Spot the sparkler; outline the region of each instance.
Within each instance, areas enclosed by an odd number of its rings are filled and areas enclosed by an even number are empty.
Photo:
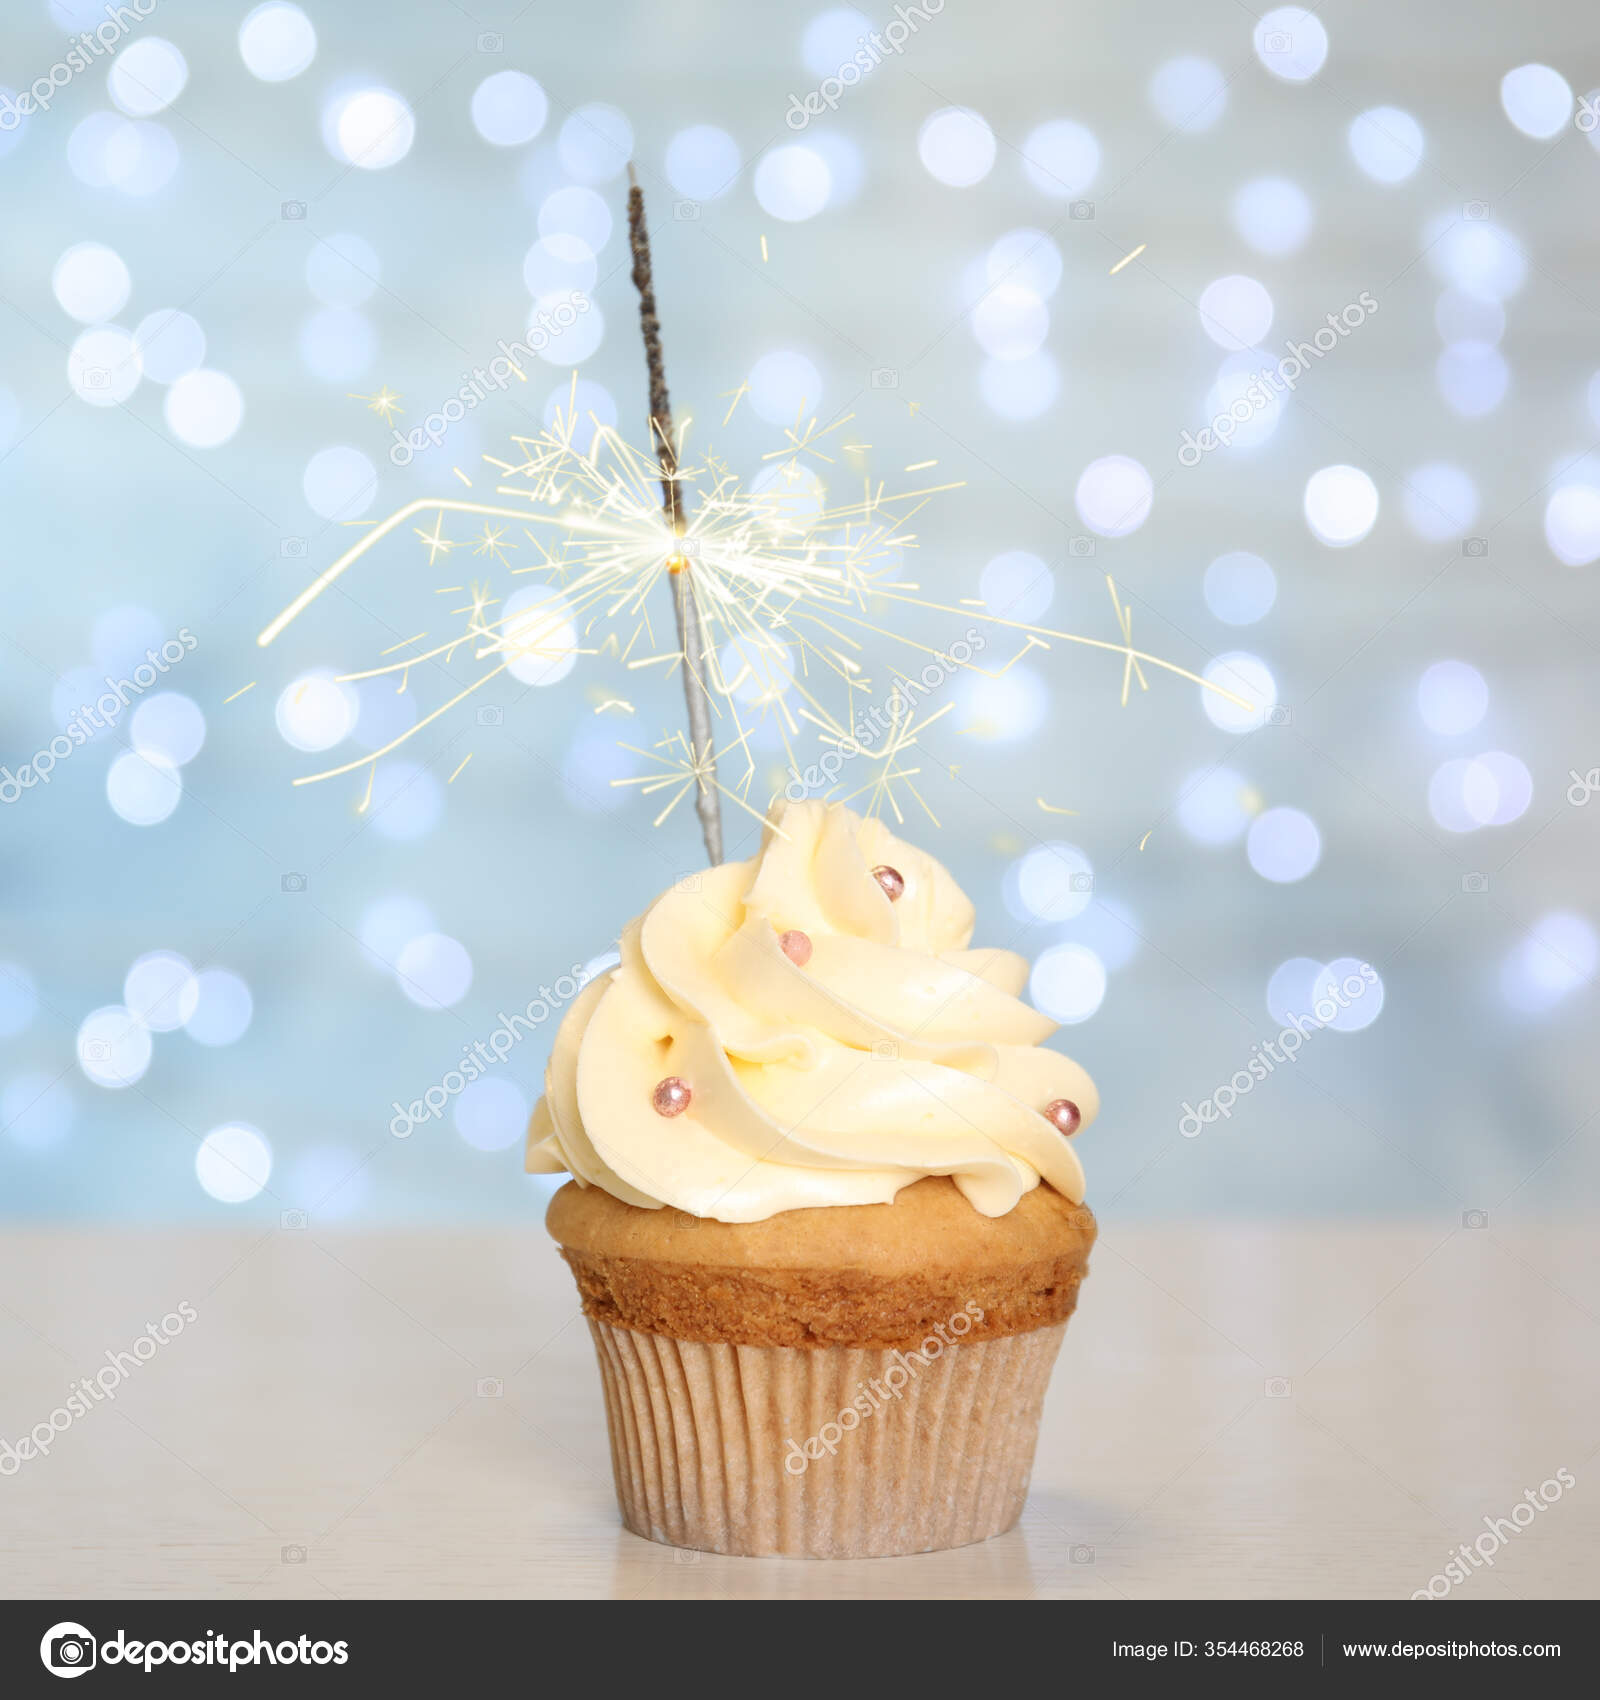
[[[1132,647],[1130,612],[1109,580],[1118,640],[1031,625],[966,604],[928,599],[901,572],[901,554],[918,543],[912,523],[927,501],[954,483],[891,492],[864,472],[847,470],[868,446],[841,436],[853,414],[822,424],[802,408],[753,486],[745,486],[714,453],[689,453],[689,420],[674,425],[665,383],[640,194],[636,183],[628,196],[637,286],[650,380],[651,448],[639,449],[610,427],[577,415],[575,374],[567,404],[541,432],[514,437],[508,457],[483,456],[495,479],[484,495],[458,467],[461,494],[418,498],[368,528],[262,631],[257,642],[266,647],[359,562],[410,522],[440,577],[446,630],[417,630],[343,681],[391,678],[400,692],[443,678],[445,698],[382,748],[294,782],[302,785],[366,769],[368,799],[377,763],[503,674],[532,685],[581,654],[626,672],[682,668],[689,728],[628,748],[652,771],[614,782],[666,797],[657,825],[692,793],[709,857],[722,858],[720,799],[761,818],[751,740],[759,725],[775,730],[792,774],[808,768],[799,738],[872,763],[867,780],[842,795],[902,820],[902,794],[932,815],[907,758],[949,705],[916,721],[906,704],[890,713],[887,737],[867,748],[852,732],[873,687],[872,665],[893,655],[952,666],[946,653],[902,628],[910,608],[980,627],[1001,660],[978,671],[997,677],[1032,651],[1067,642],[1123,657],[1123,703],[1133,681],[1148,689],[1145,667],[1186,679],[1248,710],[1253,704],[1181,665]],[[661,648],[650,616],[664,578],[673,595],[677,647]],[[859,492],[835,507],[825,502],[819,470],[831,479],[859,480]],[[635,713],[624,692],[603,689],[598,709]],[[480,529],[459,535],[463,519]]]

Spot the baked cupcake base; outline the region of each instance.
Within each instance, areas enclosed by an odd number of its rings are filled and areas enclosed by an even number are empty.
[[[602,1372],[618,1498],[627,1528],[664,1544],[735,1554],[857,1558],[931,1551],[986,1539],[1014,1525],[1026,1497],[1043,1397],[1095,1234],[1092,1214],[1042,1186],[1002,1218],[982,1218],[942,1176],[907,1187],[892,1204],[788,1212],[759,1223],[735,1225],[624,1205],[598,1189],[567,1185],[553,1199],[548,1223],[577,1279]]]

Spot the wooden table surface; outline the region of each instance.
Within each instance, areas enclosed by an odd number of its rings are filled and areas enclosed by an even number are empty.
[[[540,1229],[342,1235],[289,1228],[262,1233],[11,1231],[0,1245],[0,1443],[14,1443],[152,1323],[188,1304],[195,1318],[56,1434],[47,1455],[0,1465],[0,1594],[10,1597],[1244,1597],[1405,1597],[1560,1469],[1575,1482],[1454,1591],[1459,1598],[1593,1597],[1599,1575],[1600,1248],[1583,1226],[1469,1229],[1451,1220],[1383,1226],[1144,1225],[1105,1232],[1050,1390],[1030,1502],[1018,1530],[984,1545],[936,1555],[843,1563],[730,1559],[663,1548],[622,1532],[615,1513],[599,1383],[568,1275]]]

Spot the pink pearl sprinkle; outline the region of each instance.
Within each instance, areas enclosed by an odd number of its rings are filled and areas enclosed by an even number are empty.
[[[905,891],[905,878],[894,866],[880,865],[872,869],[873,876],[891,902],[898,901]]]
[[[809,961],[813,952],[812,940],[803,930],[788,930],[781,935],[780,944],[784,954],[797,966],[804,967]]]
[[[1082,1119],[1080,1110],[1074,1102],[1063,1098],[1051,1102],[1044,1111],[1046,1118],[1065,1136],[1071,1136],[1079,1127]]]
[[[693,1096],[691,1087],[678,1076],[664,1077],[657,1083],[652,1094],[652,1104],[655,1111],[661,1116],[669,1118],[682,1114],[689,1106]]]

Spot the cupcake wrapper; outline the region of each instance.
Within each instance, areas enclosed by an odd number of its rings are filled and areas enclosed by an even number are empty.
[[[611,1326],[590,1318],[604,1384],[615,1481],[624,1523],[634,1533],[664,1544],[728,1554],[847,1558],[898,1555],[957,1547],[990,1538],[1015,1524],[1026,1497],[1043,1397],[1066,1324],[944,1348],[938,1356],[843,1347],[795,1348],[696,1343]]]

